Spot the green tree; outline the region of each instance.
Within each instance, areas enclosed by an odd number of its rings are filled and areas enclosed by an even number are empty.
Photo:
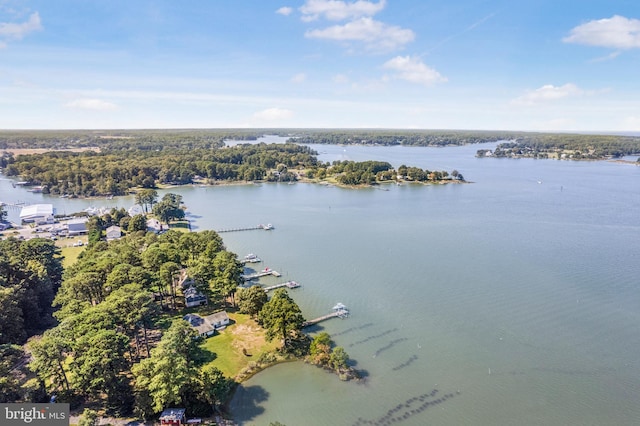
[[[7,216],[8,212],[5,209],[3,204],[0,204],[0,222],[2,222],[6,221]]]
[[[21,309],[20,309],[18,297],[14,288],[6,288],[0,287],[0,344],[15,343],[23,342],[27,336]]]
[[[183,397],[197,373],[195,366],[195,354],[197,350],[198,341],[196,331],[185,321],[179,319],[172,322],[170,327],[162,337],[157,347],[151,350],[151,358],[146,358],[134,366],[132,371],[136,380],[136,391],[143,394],[147,392],[152,402],[151,406],[154,412],[159,412],[165,407],[173,405],[181,405]]]
[[[348,363],[349,357],[343,347],[337,347],[332,350],[329,363],[334,370],[338,372],[347,368],[348,368],[347,361]]]
[[[127,230],[129,232],[146,231],[147,229],[147,223],[146,218],[144,215],[140,214],[139,215],[135,215],[129,220]]]
[[[292,300],[284,288],[280,288],[275,291],[272,297],[263,307],[259,314],[258,320],[266,330],[266,338],[270,341],[277,337],[282,338],[286,350],[291,342],[291,338],[295,336],[300,331],[305,320],[298,305]]]
[[[258,314],[268,299],[267,294],[261,286],[257,285],[254,285],[248,288],[239,288],[236,297],[238,306],[241,313],[248,314],[254,317]]]
[[[30,369],[35,372],[42,381],[49,384],[49,388],[51,392],[61,390],[70,391],[70,386],[65,365],[66,355],[70,350],[69,345],[63,336],[59,326],[53,329],[45,331],[42,336],[29,342],[29,349],[32,355],[32,360],[29,365]]]
[[[156,204],[155,204],[152,210],[154,215],[160,220],[168,225],[173,220],[180,220],[184,218],[185,214],[184,210],[177,206],[164,200]]]
[[[238,261],[235,254],[225,250],[218,252],[213,260],[213,278],[210,282],[212,292],[218,292],[226,298],[231,297],[233,305],[235,303],[235,294],[239,286],[243,281],[242,276],[243,268],[242,264]]]
[[[317,365],[324,366],[328,365],[330,361],[331,348],[332,342],[328,333],[322,332],[315,336],[310,345],[309,356],[312,363]]]
[[[145,213],[148,213],[152,209],[153,205],[157,202],[158,194],[156,190],[152,189],[142,189],[137,192],[135,196],[135,203],[141,205]]]
[[[78,426],[94,426],[98,424],[98,415],[97,411],[86,408],[85,408],[82,413],[80,417],[78,422]]]

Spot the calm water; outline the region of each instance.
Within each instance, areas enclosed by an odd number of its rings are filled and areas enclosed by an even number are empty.
[[[478,159],[472,157],[479,146],[448,148],[359,147],[317,146],[323,161],[376,159],[433,169],[458,170],[474,184],[433,186],[408,185],[356,190],[305,184],[272,184],[218,187],[188,187],[171,190],[183,194],[192,221],[199,230],[274,223],[276,230],[223,234],[227,247],[241,256],[254,251],[266,265],[303,284],[301,289],[290,291],[308,319],[323,314],[339,301],[352,311],[351,319],[326,321],[322,325],[369,376],[363,383],[342,383],[336,376],[298,362],[268,369],[242,385],[232,403],[233,414],[242,425],[266,425],[275,420],[289,426],[386,424],[392,418],[401,425],[638,425],[640,384],[640,289],[637,282],[640,275],[640,167],[604,162]],[[94,205],[132,205],[132,199],[82,201],[53,199],[14,188],[5,180],[0,181],[0,200],[49,201],[68,212]],[[277,283],[274,277],[262,282]]]

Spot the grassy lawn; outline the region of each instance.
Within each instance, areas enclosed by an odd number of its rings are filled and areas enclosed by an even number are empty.
[[[263,353],[274,351],[278,344],[277,339],[271,342],[266,342],[264,335],[264,330],[252,319],[248,315],[233,313],[228,313],[231,320],[230,325],[223,330],[218,332],[213,336],[205,340],[202,345],[204,348],[216,354],[216,359],[208,364],[219,369],[228,377],[233,378],[252,361],[256,361]],[[244,355],[243,350],[245,348],[248,355]]]
[[[77,260],[80,253],[84,250],[84,246],[79,247],[75,247],[69,246],[71,247],[61,247],[61,253],[64,257],[62,263],[62,264],[65,269],[69,267],[74,264]]]

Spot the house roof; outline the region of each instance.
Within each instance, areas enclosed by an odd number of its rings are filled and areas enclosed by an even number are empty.
[[[53,216],[54,212],[53,205],[51,204],[34,204],[27,206],[23,207],[20,213],[20,217],[21,219],[38,217],[42,217]]]
[[[182,408],[168,408],[163,411],[160,416],[160,420],[171,420],[176,421],[181,419],[184,417],[186,409]]]
[[[113,225],[107,228],[106,227],[106,232],[110,232],[112,231],[117,232],[121,232],[121,228],[119,226]]]
[[[182,318],[186,321],[202,335],[203,334],[208,333],[216,329],[215,324],[219,324],[229,320],[229,318],[226,311],[221,311],[205,317],[204,318],[199,315],[195,314],[187,314]]]
[[[68,226],[69,225],[86,225],[88,218],[84,217],[80,217],[82,218],[78,218],[70,219],[66,222]]]
[[[213,324],[219,323],[225,320],[230,320],[226,311],[221,311],[216,313],[215,313],[205,317],[206,320]]]

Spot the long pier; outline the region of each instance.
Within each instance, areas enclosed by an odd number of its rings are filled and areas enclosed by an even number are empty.
[[[230,228],[218,230],[216,230],[216,233],[237,232],[243,231],[260,230],[272,230],[273,226],[270,224],[265,225],[261,224],[260,225],[249,227]]]
[[[343,308],[337,309],[333,312],[329,314],[307,321],[302,324],[302,328],[313,325],[332,318],[339,318],[343,319],[349,317],[349,311],[344,306]]]
[[[278,288],[286,287],[290,289],[300,288],[300,284],[295,281],[288,281],[283,283],[282,283],[263,288],[265,292],[270,292],[268,291],[274,290]]]
[[[253,279],[259,278],[265,276],[271,275],[276,277],[280,277],[282,275],[278,272],[267,268],[267,269],[261,271],[250,275],[245,275],[242,277],[245,281],[249,281]]]

